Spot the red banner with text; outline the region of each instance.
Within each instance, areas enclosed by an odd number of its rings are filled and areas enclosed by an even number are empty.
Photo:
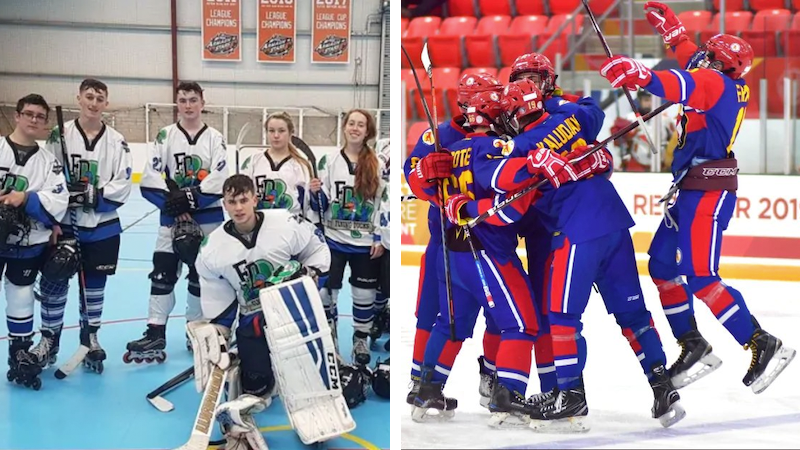
[[[202,47],[202,60],[241,61],[240,45],[241,41],[241,7],[240,0],[202,0],[202,29],[201,33]]]
[[[296,24],[296,0],[258,0],[257,62],[268,62],[291,63],[295,62]]]
[[[349,63],[351,31],[351,6],[352,0],[313,0],[312,33],[312,63]]]

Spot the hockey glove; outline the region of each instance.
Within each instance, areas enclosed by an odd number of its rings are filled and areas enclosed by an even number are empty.
[[[527,162],[528,170],[533,176],[540,175],[545,177],[554,188],[558,188],[562,184],[568,181],[577,181],[578,177],[569,163],[567,159],[547,148],[539,148],[528,152]]]
[[[453,161],[452,154],[448,151],[443,152],[433,152],[422,158],[418,163],[415,172],[420,181],[431,184],[437,180],[449,178],[451,174]]]
[[[445,212],[449,221],[454,224],[459,226],[463,226],[467,224],[468,218],[462,216],[462,207],[466,205],[471,199],[466,195],[461,193],[449,197],[446,201],[445,206]]]
[[[610,162],[604,149],[600,149],[573,164],[573,167],[579,179],[589,178],[592,175],[602,173],[608,170]],[[570,160],[573,160],[589,153],[595,147],[591,145],[577,147],[568,154]]]
[[[659,2],[650,1],[644,4],[645,15],[647,20],[656,30],[662,37],[664,43],[672,47],[676,46],[681,42],[689,39],[683,24],[668,6]]]
[[[608,79],[612,86],[616,88],[624,86],[627,90],[636,91],[638,86],[647,86],[650,82],[652,78],[651,70],[638,61],[634,59],[624,56],[615,56],[606,60],[601,67],[600,74],[604,77]]]
[[[249,394],[244,394],[233,400],[223,403],[216,408],[215,415],[226,438],[225,450],[268,450],[267,445],[254,419],[254,415],[266,409],[271,402],[271,398],[265,399]]]
[[[92,210],[96,208],[98,203],[98,192],[94,185],[90,183],[80,182],[68,184],[69,196],[69,208],[77,208],[81,207],[86,211]]]
[[[167,195],[164,210],[167,215],[174,217],[180,216],[181,214],[190,213],[199,209],[198,196],[200,190],[196,187],[186,188],[175,191],[170,191]]]
[[[190,340],[194,358],[194,369],[195,383],[197,392],[203,392],[215,365],[224,370],[231,366],[231,359],[228,353],[228,339],[230,335],[230,329],[221,325],[209,323],[207,320],[187,322],[187,333]]]

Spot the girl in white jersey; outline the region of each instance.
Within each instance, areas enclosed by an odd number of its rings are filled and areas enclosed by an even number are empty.
[[[264,124],[269,142],[269,148],[263,152],[252,155],[245,159],[239,171],[253,179],[256,188],[258,201],[257,209],[286,209],[293,214],[306,216],[307,194],[308,185],[312,176],[312,168],[310,164],[300,153],[291,142],[291,137],[294,133],[294,125],[288,113],[284,112],[270,114]]]
[[[383,255],[384,248],[380,242],[380,201],[389,195],[381,178],[381,164],[375,152],[368,144],[376,135],[375,121],[367,111],[355,109],[348,112],[344,119],[344,135],[346,144],[338,153],[324,156],[319,163],[319,178],[310,182],[310,200],[312,209],[323,214],[325,226],[325,233],[331,252],[331,266],[329,279],[321,292],[332,330],[336,331],[338,293],[341,288],[345,266],[349,263],[351,271],[350,282],[352,290],[354,326],[353,345],[354,362],[367,365],[371,359],[367,342],[374,315],[373,308],[381,265],[375,261]]]

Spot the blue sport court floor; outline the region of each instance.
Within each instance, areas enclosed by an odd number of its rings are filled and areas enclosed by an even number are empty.
[[[184,318],[186,283],[183,279],[176,288],[177,303],[167,327],[167,360],[162,364],[123,364],[122,357],[127,342],[140,337],[146,327],[149,287],[148,278],[158,222],[158,212],[146,216],[154,208],[140,196],[138,185],[134,185],[130,200],[119,212],[123,228],[145,217],[123,233],[118,273],[109,279],[106,291],[103,322],[98,338],[108,354],[103,375],[98,375],[80,367],[64,380],[56,380],[53,367],[42,373],[42,390],[36,391],[0,379],[0,450],[41,450],[170,449],[180,446],[188,440],[201,397],[195,390],[193,378],[164,396],[175,405],[170,413],[159,412],[145,400],[146,394],[193,364],[192,357],[185,347]],[[352,432],[316,447],[322,449],[389,449],[389,401],[377,397],[370,388],[367,401],[351,411],[358,427]],[[270,449],[293,449],[306,448],[289,426],[288,418],[278,400],[256,418]],[[78,347],[78,306],[77,287],[73,279],[68,303],[58,363],[66,361]],[[350,359],[352,327],[350,294],[346,282],[339,305],[340,317],[339,332],[343,357]],[[4,319],[0,327],[0,359],[3,371],[7,371],[7,327]],[[380,352],[373,351],[373,366],[378,356],[383,360],[389,357],[381,345],[389,338],[386,334],[379,342]],[[35,331],[39,328],[38,305],[35,314]],[[212,440],[221,438],[216,424]]]

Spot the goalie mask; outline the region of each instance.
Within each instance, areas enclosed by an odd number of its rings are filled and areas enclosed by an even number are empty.
[[[376,395],[383,398],[388,399],[390,398],[390,358],[383,362],[379,359],[376,364],[376,366],[372,376],[372,388]]]
[[[204,238],[204,233],[198,224],[193,220],[179,220],[174,223],[171,231],[172,243],[174,253],[178,256],[179,260],[188,265],[194,265],[197,256],[202,242]]]
[[[0,204],[0,252],[7,251],[11,246],[8,242],[9,237],[21,234],[24,236],[29,230],[29,225],[21,209],[4,204]]]
[[[41,271],[43,277],[50,281],[56,282],[69,280],[74,274],[78,272],[80,263],[77,240],[74,238],[71,237],[67,238],[59,238],[58,242],[51,252]]]
[[[341,365],[339,368],[339,373],[342,386],[342,394],[349,408],[351,409],[366,401],[367,391],[370,385],[372,375],[369,368],[362,366],[360,367],[352,365]]]

